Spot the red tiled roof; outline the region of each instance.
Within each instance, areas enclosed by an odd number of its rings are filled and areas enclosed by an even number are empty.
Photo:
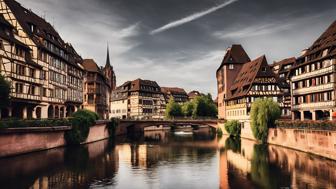
[[[226,53],[220,66],[217,71],[222,68],[223,65],[228,64],[242,64],[251,61],[249,57],[242,46],[239,44],[233,44],[231,48],[228,49]]]
[[[186,91],[182,88],[172,87],[161,87],[161,92],[165,93],[166,94],[170,93],[171,94],[183,94],[187,95]]]
[[[203,95],[198,91],[192,91],[188,93],[189,98],[194,98],[198,96],[199,96]]]
[[[100,70],[98,66],[94,60],[92,59],[84,59],[82,64],[85,70],[91,72],[95,72],[100,73]]]
[[[227,99],[238,98],[236,97],[241,97],[247,94],[252,86],[253,83],[256,77],[275,77],[275,75],[268,64],[265,56],[264,55],[254,60],[244,64],[237,76],[230,89],[230,92]]]

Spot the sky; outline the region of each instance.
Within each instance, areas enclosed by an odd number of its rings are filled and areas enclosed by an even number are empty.
[[[265,54],[269,63],[293,56],[299,56],[302,50],[309,47],[336,18],[336,0],[178,0],[49,0],[18,0],[22,5],[43,17],[54,26],[64,40],[72,44],[80,55],[84,58],[93,58],[101,66],[105,65],[107,43],[109,43],[111,63],[115,69],[118,86],[127,81],[139,78],[157,81],[161,87],[182,87],[187,91],[198,90],[204,93],[210,92],[215,98],[217,93],[216,70],[219,66],[227,48],[233,44],[242,44],[252,60]]]

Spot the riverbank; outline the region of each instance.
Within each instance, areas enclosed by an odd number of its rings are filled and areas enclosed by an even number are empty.
[[[336,160],[336,131],[324,130],[299,129],[289,128],[270,128],[268,132],[268,136],[267,143],[269,144],[276,145],[308,153],[316,155],[334,160]],[[251,128],[249,124],[244,124],[241,131],[241,137],[245,139],[256,140],[253,135]]]
[[[72,128],[69,126],[58,126],[56,127],[45,127],[23,128],[10,128],[0,129],[0,158],[5,157],[19,155],[28,153],[33,152],[45,150],[66,146],[66,142],[64,137],[64,133]],[[89,134],[86,140],[82,144],[90,143],[102,140],[109,138],[107,126],[108,121],[97,121],[95,125],[90,128]],[[117,130],[117,134],[122,130]]]

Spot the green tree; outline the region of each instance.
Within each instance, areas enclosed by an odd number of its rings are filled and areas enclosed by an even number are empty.
[[[269,98],[267,99],[259,99],[255,101],[252,105],[251,110],[251,126],[254,137],[260,141],[264,143],[267,142],[268,132],[268,128],[270,127],[274,127],[275,123],[276,120],[280,118],[281,114],[281,111],[279,106],[278,103],[273,101],[273,100]]]
[[[201,117],[217,117],[217,113],[218,111],[216,106],[212,99],[211,95],[209,94],[207,95],[199,96],[195,98],[193,102],[194,104],[193,116],[194,118]]]
[[[231,135],[229,136],[238,137],[239,137],[241,133],[241,126],[239,122],[240,121],[232,120],[227,122],[226,122],[224,126],[225,126],[225,130]]]
[[[0,76],[0,119],[1,117],[1,109],[8,107],[10,103],[10,91],[11,89],[10,82],[6,81],[5,77],[1,75]]]
[[[181,105],[175,102],[173,97],[171,97],[167,105],[166,106],[165,117],[169,119],[177,117],[181,117],[183,116],[182,111]]]
[[[194,107],[194,103],[190,101],[185,103],[182,105],[182,111],[183,115],[187,117],[191,117],[193,113]]]

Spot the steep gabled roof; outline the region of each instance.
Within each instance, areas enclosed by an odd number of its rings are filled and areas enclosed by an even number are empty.
[[[256,77],[275,77],[274,73],[271,69],[267,62],[265,55],[262,56],[254,60],[244,64],[237,76],[230,89],[230,92],[227,99],[231,99],[244,96],[248,93]]]
[[[243,45],[238,44],[234,44],[230,47],[232,48],[228,48],[220,66],[217,70],[217,71],[223,67],[223,65],[228,64],[242,64],[251,61],[249,57],[242,46]]]
[[[334,21],[320,37],[314,42],[312,46],[308,48],[306,52],[303,56],[306,56],[317,52],[324,49],[329,48],[333,46],[334,48],[336,45],[336,21]]]
[[[180,94],[187,95],[186,91],[182,88],[174,87],[161,87],[161,92],[162,92],[166,94],[170,93],[171,94]]]
[[[147,80],[143,80],[139,78],[131,82],[131,87],[130,91],[139,91],[148,92],[157,93],[161,93],[161,91],[160,87],[157,83],[156,81]],[[144,87],[141,87],[142,86]]]
[[[100,70],[98,66],[93,59],[84,59],[82,64],[85,70],[86,71],[100,73]]]

